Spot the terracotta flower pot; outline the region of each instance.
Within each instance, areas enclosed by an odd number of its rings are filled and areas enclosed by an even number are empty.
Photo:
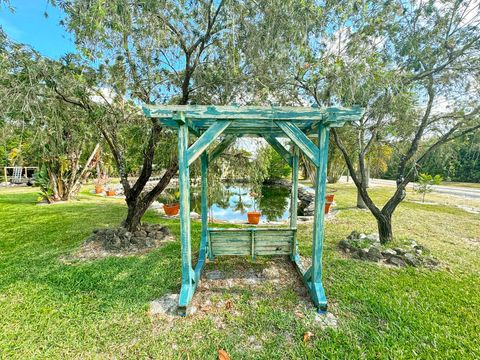
[[[98,194],[104,193],[103,192],[104,190],[102,185],[96,185],[95,188],[95,193]]]
[[[174,203],[172,204],[165,204],[163,208],[166,215],[169,216],[174,216],[178,214],[179,210],[179,203]]]
[[[328,214],[330,209],[330,207],[332,203],[331,202],[327,202],[325,203],[324,214]]]
[[[114,190],[107,190],[106,193],[107,196],[114,196],[116,195],[116,191]]]
[[[328,202],[332,203],[334,199],[334,194],[327,194],[326,197],[326,202]]]
[[[248,222],[250,224],[255,224],[255,225],[259,223],[261,215],[261,212],[257,211],[253,211],[251,212],[247,212]]]

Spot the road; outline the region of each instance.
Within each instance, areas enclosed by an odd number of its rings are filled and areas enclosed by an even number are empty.
[[[433,192],[455,196],[460,197],[467,199],[480,200],[480,188],[457,187],[451,186],[433,185],[432,188]],[[392,187],[396,185],[394,180],[376,179],[370,179],[370,186],[392,186]],[[412,187],[416,184],[410,183],[407,187]],[[341,181],[346,182],[346,177],[342,177]],[[350,178],[349,183],[353,182]]]

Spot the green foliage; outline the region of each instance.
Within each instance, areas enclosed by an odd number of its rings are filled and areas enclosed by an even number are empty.
[[[438,174],[434,176],[431,175],[426,173],[420,173],[417,180],[416,191],[417,192],[421,194],[422,194],[422,202],[424,202],[426,194],[432,191],[432,186],[435,185],[439,185],[443,180],[443,178],[439,175]]]
[[[159,201],[166,204],[171,204],[178,203],[180,198],[180,192],[178,188],[167,188],[158,199],[158,201]]]
[[[283,179],[289,176],[291,172],[291,168],[285,161],[271,146],[268,145],[261,148],[258,155],[258,160],[267,164],[266,169],[266,173],[264,174],[265,180],[274,180]]]
[[[261,192],[262,196],[259,200],[258,208],[262,212],[262,216],[264,216],[270,221],[275,221],[283,215],[287,208],[288,204],[288,198],[290,193],[289,189],[284,187],[278,186],[270,186],[262,186]]]
[[[454,181],[480,183],[480,132],[478,132],[460,137],[448,143],[432,152],[423,163],[421,168],[423,172],[440,174],[448,181]]]
[[[47,169],[45,165],[42,165],[39,170],[34,175],[34,179],[35,185],[40,187],[40,196],[42,200],[46,200],[49,204],[52,200],[53,192],[50,184],[50,180]]]

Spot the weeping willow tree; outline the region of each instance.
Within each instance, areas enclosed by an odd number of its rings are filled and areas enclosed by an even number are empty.
[[[11,41],[1,32],[0,37],[0,66],[2,70],[0,76],[0,97],[1,113],[4,124],[20,124],[25,129],[23,142],[28,144],[29,152],[34,153],[37,161],[42,167],[43,173],[41,177],[44,191],[43,196],[49,201],[68,200],[77,195],[82,184],[94,168],[98,159],[98,152],[100,147],[99,140],[86,118],[85,114],[59,100],[53,92],[49,92],[46,83],[45,74],[52,70],[51,65],[56,62],[45,58],[32,49]]]
[[[34,145],[41,157],[42,171],[45,171],[49,182],[49,190],[42,194],[48,202],[60,200],[67,201],[78,195],[81,186],[94,170],[100,159],[100,143],[96,142],[97,138],[91,126],[73,109],[56,100],[48,112],[34,119],[35,125],[38,131]],[[45,106],[44,111],[49,107]]]

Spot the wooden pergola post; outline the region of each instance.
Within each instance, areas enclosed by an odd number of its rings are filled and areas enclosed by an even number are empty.
[[[319,164],[316,170],[315,201],[313,235],[312,263],[311,278],[312,297],[314,302],[320,310],[326,310],[327,302],[322,281],[322,261],[324,234],[324,211],[325,205],[328,151],[329,137],[329,129],[323,126],[319,126],[318,142],[319,156]]]
[[[200,278],[201,272],[203,268],[208,250],[208,186],[208,166],[209,164],[208,155],[205,151],[201,156],[201,218],[202,228],[200,246],[199,257],[197,265],[195,271],[196,278]]]
[[[175,119],[178,123],[178,158],[179,168],[178,172],[179,176],[180,202],[180,222],[181,244],[182,278],[182,282],[179,300],[179,306],[186,308],[193,295],[195,283],[194,272],[192,268],[191,245],[190,202],[190,195],[189,168],[187,150],[188,152],[188,144],[189,132],[184,113],[178,113]]]
[[[297,223],[298,201],[298,181],[299,159],[299,154],[298,147],[292,144],[292,181],[291,190],[290,213],[290,228],[295,229],[294,238],[294,242],[292,248],[292,255],[291,257],[292,261],[299,260],[299,255],[297,237]]]

